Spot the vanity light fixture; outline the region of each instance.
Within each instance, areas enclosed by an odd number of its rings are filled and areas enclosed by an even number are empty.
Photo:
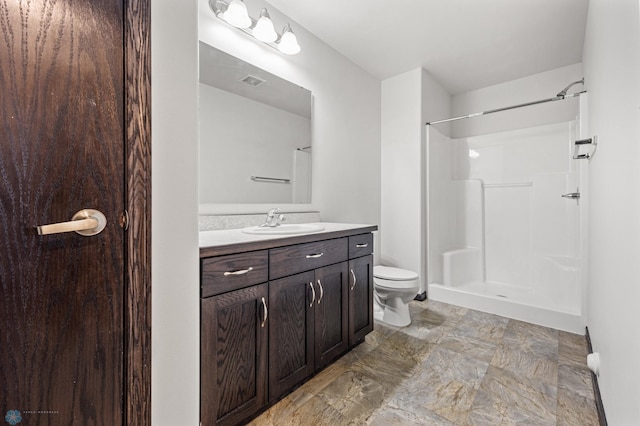
[[[299,53],[301,49],[298,43],[297,44],[297,39],[291,28],[288,23],[283,29],[283,33],[278,44],[278,48],[281,52],[289,55],[293,55]]]
[[[268,13],[266,8],[263,8],[261,12],[260,16],[253,29],[252,28],[252,33],[255,38],[265,43],[268,43],[276,41],[278,37],[278,35],[275,30],[274,25]]]
[[[249,28],[252,24],[251,18],[249,17],[246,5],[245,5],[243,0],[232,0],[228,5],[226,10],[223,15],[223,19],[228,23],[233,26],[242,29]]]
[[[257,21],[249,16],[243,0],[233,0],[229,3],[223,0],[209,0],[209,5],[215,16],[247,34],[287,55],[294,55],[300,52],[301,49],[291,28],[290,24],[286,24],[281,35],[276,32],[272,21],[266,8],[263,8]]]

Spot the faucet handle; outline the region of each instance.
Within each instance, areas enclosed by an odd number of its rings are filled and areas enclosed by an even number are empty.
[[[278,221],[284,220],[284,216],[282,214],[278,216],[275,214],[281,210],[278,208],[271,208],[267,213],[267,217],[265,223],[259,226],[272,227],[280,226],[279,225]]]
[[[276,213],[280,211],[280,208],[279,208],[275,207],[277,208],[273,208],[269,210],[268,209],[267,215],[268,217],[272,217],[275,216]]]

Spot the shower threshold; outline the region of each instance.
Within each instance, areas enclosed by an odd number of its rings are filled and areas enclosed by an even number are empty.
[[[580,334],[584,334],[586,324],[578,309],[572,310],[554,307],[554,301],[544,299],[538,295],[533,294],[529,289],[508,284],[489,282],[470,282],[455,286],[446,286],[436,283],[428,284],[428,298],[433,300],[478,310],[506,317]]]

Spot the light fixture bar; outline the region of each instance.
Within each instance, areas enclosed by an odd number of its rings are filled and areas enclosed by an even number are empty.
[[[242,15],[239,19],[234,11],[232,16],[227,17],[227,11],[233,6],[234,10],[246,10],[243,0],[233,0],[229,3],[223,0],[209,0],[209,6],[216,17],[233,27],[241,31],[255,39],[286,55],[294,55],[300,52],[301,49],[293,32],[289,23],[287,23],[281,35],[276,31],[266,8],[262,9],[258,20],[253,19],[247,13],[246,17],[248,21]]]

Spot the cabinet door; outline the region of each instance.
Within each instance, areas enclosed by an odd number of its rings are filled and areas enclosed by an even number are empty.
[[[374,319],[373,318],[373,256],[369,255],[358,258],[349,261],[349,345],[352,345],[362,340],[367,334],[373,330]]]
[[[316,298],[315,311],[315,341],[316,349],[315,353],[316,363],[316,368],[324,367],[348,349],[348,266],[346,261],[342,263],[320,268],[315,271]]]
[[[269,328],[269,397],[271,401],[280,397],[310,375],[314,369],[314,338],[313,317],[316,293],[314,285],[314,272],[310,271],[269,282],[269,305],[270,309]]]
[[[237,424],[265,406],[267,402],[267,313],[267,284],[261,284],[201,300],[201,423],[208,425]]]

